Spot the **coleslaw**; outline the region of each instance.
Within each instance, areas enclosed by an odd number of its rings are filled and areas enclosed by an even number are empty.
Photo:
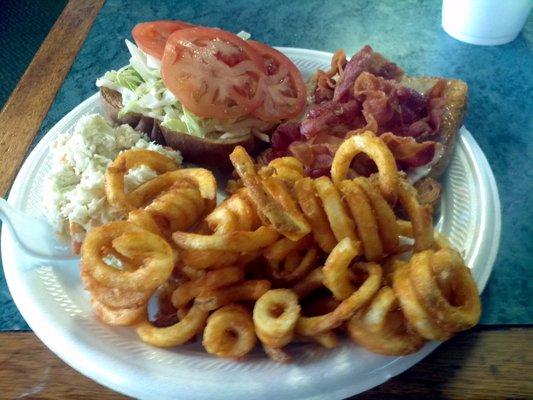
[[[71,132],[59,135],[52,145],[52,163],[50,172],[47,174],[43,196],[43,206],[47,219],[61,238],[75,240],[81,242],[85,233],[93,227],[115,220],[126,217],[108,204],[105,193],[105,173],[108,166],[120,152],[130,148],[147,149],[163,154],[181,164],[182,158],[180,153],[149,141],[145,135],[136,131],[128,125],[113,127],[101,115],[93,114],[82,117]],[[125,190],[129,191],[156,176],[155,172],[145,165],[131,170],[125,178]],[[70,227],[73,222],[79,228],[79,232],[72,232]],[[76,233],[77,237],[72,237],[71,233]]]

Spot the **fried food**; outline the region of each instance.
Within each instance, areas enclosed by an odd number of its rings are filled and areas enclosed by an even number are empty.
[[[315,193],[314,186],[314,181],[310,178],[304,178],[295,182],[294,188],[299,206],[307,219],[312,229],[312,235],[319,246],[324,252],[329,253],[335,246],[337,242],[329,223],[328,218]]]
[[[239,358],[244,356],[252,350],[256,343],[256,335],[254,329],[254,324],[249,313],[244,307],[237,305],[227,305],[213,312],[209,317],[204,331],[202,344],[208,353],[216,355],[220,357]]]
[[[160,175],[146,182],[128,194],[127,196],[133,206],[139,207],[147,203],[175,183],[181,181],[187,181],[197,187],[202,198],[209,201],[213,207],[216,197],[217,185],[214,176],[211,171],[203,168],[187,168],[168,172]]]
[[[416,252],[432,248],[434,244],[434,237],[432,221],[432,210],[430,206],[426,205],[422,205],[418,202],[416,190],[408,183],[404,180],[401,180],[398,186],[398,199],[409,217],[412,225],[412,233],[415,241],[414,250]]]
[[[104,322],[111,325],[130,325],[135,323],[146,314],[146,304],[157,287],[165,283],[170,276],[176,260],[176,254],[169,244],[159,236],[130,222],[122,221],[117,221],[92,229],[87,235],[83,243],[81,250],[80,273],[85,287],[92,295],[91,301],[95,315]],[[121,270],[105,262],[105,257],[112,257],[120,264]]]
[[[329,330],[331,331],[326,331],[313,336],[308,337],[312,340],[312,341],[328,349],[332,349],[338,346],[339,342],[338,338],[336,334],[333,330]]]
[[[409,276],[418,300],[439,326],[448,331],[455,332],[471,328],[479,321],[481,310],[479,294],[475,283],[468,268],[464,264],[459,254],[452,249],[446,248],[438,251],[428,250],[414,254],[409,263]]]
[[[315,189],[326,214],[331,228],[337,241],[337,242],[347,237],[353,240],[359,240],[355,229],[355,224],[351,217],[349,216],[341,199],[341,197],[337,189],[329,178],[325,177],[320,177],[314,181]]]
[[[143,318],[146,314],[146,309],[144,305],[139,306],[132,308],[115,308],[107,306],[94,298],[91,298],[91,304],[95,315],[103,322],[109,325],[116,326],[128,326],[134,324]]]
[[[396,222],[396,217],[392,208],[387,202],[375,185],[371,184],[370,180],[362,177],[357,177],[353,181],[365,194],[370,204],[378,225],[379,235],[384,253],[391,254],[398,250],[400,234]]]
[[[129,222],[117,221],[93,229],[88,234],[82,246],[81,255],[81,262],[88,275],[97,282],[105,286],[132,291],[145,291],[154,290],[168,279],[174,266],[175,258],[175,253],[168,243],[160,237]],[[108,246],[114,248],[117,254],[121,255],[123,263],[132,267],[120,270],[105,263],[102,259],[104,255],[101,251]],[[142,264],[137,264],[138,259],[142,257]]]
[[[295,182],[304,177],[304,171],[303,164],[297,158],[293,157],[279,157],[281,158],[276,158],[269,162],[268,166],[261,169],[259,173],[267,176],[270,175],[280,179],[288,184],[292,186]]]
[[[358,237],[360,237],[363,245],[365,256],[367,260],[374,261],[381,258],[384,252],[380,237],[378,224],[369,201],[364,193],[355,182],[348,180],[344,180],[339,183],[339,187],[352,214],[358,233]]]
[[[225,200],[208,215],[205,219],[210,229],[214,232],[220,234],[238,230],[245,231],[250,231],[256,229],[261,225],[261,221],[255,207],[249,198],[246,189],[241,189]]]
[[[396,269],[393,276],[393,288],[399,301],[403,311],[406,317],[422,337],[429,340],[445,341],[451,337],[451,333],[446,331],[437,324],[418,300],[417,295],[411,283],[409,273],[409,268],[404,263],[404,266]]]
[[[332,164],[331,171],[332,180],[337,184],[346,179],[350,165],[354,157],[360,153],[365,153],[375,162],[379,172],[379,185],[381,192],[388,200],[392,202],[396,199],[398,188],[398,173],[395,158],[383,140],[378,137],[371,131],[365,131],[361,133],[354,131],[352,136],[350,132],[347,134],[348,138],[342,143],[335,154]]]
[[[151,152],[121,154],[109,171],[109,200],[129,211],[128,220],[109,223],[89,232],[81,248],[81,278],[91,297],[95,315],[109,325],[134,325],[141,340],[154,346],[169,347],[182,345],[203,332],[203,345],[208,353],[221,357],[240,359],[250,352],[259,340],[266,354],[276,362],[289,362],[291,358],[286,346],[295,341],[314,343],[329,349],[338,346],[338,334],[346,331],[352,340],[369,350],[383,355],[405,355],[416,351],[428,340],[446,340],[455,333],[476,325],[480,315],[479,295],[469,270],[445,237],[434,231],[430,206],[419,203],[416,191],[398,172],[387,146],[369,131],[353,136],[341,145],[334,159],[331,177],[305,178],[302,164],[293,157],[278,158],[259,168],[242,148],[237,147],[231,155],[231,160],[244,185],[235,185],[232,195],[215,208],[216,182],[211,172],[200,168],[179,169],[159,156],[150,163],[159,175],[126,194],[118,182],[130,168],[143,164]],[[347,179],[352,158],[361,152],[370,156],[378,167],[378,175]],[[159,310],[154,320],[149,320],[147,303],[157,290]],[[394,214],[396,203],[404,210],[409,220],[400,219]]]
[[[293,240],[297,240],[309,233],[311,229],[309,225],[301,213],[297,209],[296,205],[289,201],[290,197],[288,193],[288,189],[283,187],[283,182],[271,176],[268,181],[268,188],[265,187],[264,182],[258,174],[254,166],[253,161],[242,146],[237,146],[234,151],[230,155],[230,159],[237,173],[243,181],[244,185],[249,191],[250,197],[263,216],[280,232]]]
[[[274,280],[279,283],[287,284],[295,281],[305,276],[313,268],[317,266],[316,261],[317,261],[318,251],[314,246],[310,237],[306,236],[298,241],[292,241],[287,238],[282,238],[275,242],[264,250],[263,255],[267,262],[270,276]]]
[[[363,279],[363,283],[347,298],[343,300],[335,310],[323,315],[311,317],[300,317],[297,323],[296,330],[297,333],[304,336],[312,336],[337,327],[345,321],[353,316],[357,310],[369,302],[380,287],[382,279],[382,269],[377,263],[358,263],[354,265],[354,273],[360,272],[366,275]]]
[[[308,296],[309,294],[323,286],[323,268],[319,267],[310,272],[307,276],[303,278],[292,287],[292,289],[297,295],[300,300]]]
[[[266,280],[248,280],[239,285],[230,286],[209,291],[196,297],[195,302],[200,308],[209,311],[214,310],[228,304],[241,302],[244,301],[255,301],[270,289],[271,285],[270,281]]]
[[[279,234],[273,227],[262,226],[254,231],[233,231],[228,233],[216,235],[204,235],[186,232],[174,232],[172,236],[174,242],[180,249],[195,250],[220,250],[238,252],[251,252],[259,250],[266,247],[274,242],[278,238]]]
[[[184,265],[197,270],[212,269],[220,268],[236,264],[239,259],[240,254],[236,252],[228,252],[221,250],[192,250],[182,249],[180,253],[181,255],[181,261]]]
[[[297,295],[289,289],[274,289],[266,292],[256,301],[253,312],[253,319],[255,328],[257,335],[263,344],[269,347],[283,347],[293,340],[295,326],[300,314],[300,308]]]
[[[323,284],[332,292],[334,297],[338,300],[344,300],[357,290],[352,282],[351,275],[350,265],[355,258],[360,252],[359,242],[356,242],[347,237],[340,241],[331,252],[326,260],[323,270]]]
[[[187,229],[194,225],[197,221],[206,211],[206,206],[198,188],[188,181],[179,181],[175,183],[163,193],[158,196],[149,204],[143,210],[150,216],[164,236],[169,237],[174,231]]]
[[[237,283],[244,279],[244,272],[242,268],[236,267],[227,267],[208,272],[204,275],[196,279],[185,282],[178,286],[173,292],[171,298],[171,302],[176,309],[186,306],[188,303],[201,294],[209,290]]]
[[[208,316],[208,312],[203,310],[197,306],[193,306],[181,320],[173,325],[166,327],[156,327],[147,321],[144,321],[136,327],[136,331],[139,336],[144,342],[160,347],[172,347],[185,343],[191,339],[203,329],[206,320]]]
[[[159,153],[148,150],[127,150],[120,154],[116,158],[106,171],[105,184],[105,189],[107,198],[110,204],[119,210],[124,212],[128,212],[138,208],[141,204],[135,204],[125,192],[124,182],[124,178],[128,171],[142,165],[146,166],[159,174],[178,169],[178,164],[169,158]]]
[[[409,326],[402,312],[398,306],[398,302],[394,293],[390,287],[385,286],[377,293],[375,297],[369,305],[354,315],[346,324],[347,332],[352,340],[371,351],[379,354],[388,355],[402,355],[411,354],[421,348],[425,341],[420,335]]]

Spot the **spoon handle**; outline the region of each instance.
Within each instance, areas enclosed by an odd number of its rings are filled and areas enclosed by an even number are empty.
[[[2,220],[12,231],[14,230],[13,221],[12,222],[13,217],[13,213],[16,212],[14,208],[9,205],[7,201],[3,198],[0,198],[0,220]]]
[[[26,254],[35,258],[60,261],[73,259],[77,257],[71,253],[69,248],[58,243],[50,232],[50,228],[46,222],[29,215],[10,206],[5,199],[0,198],[0,218],[8,227],[14,239]]]

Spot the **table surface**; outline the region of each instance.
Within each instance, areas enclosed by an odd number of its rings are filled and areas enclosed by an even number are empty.
[[[533,387],[525,377],[533,376],[531,355],[532,329],[525,327],[512,329],[509,325],[528,325],[533,321],[531,220],[533,216],[532,190],[533,126],[532,111],[533,69],[533,20],[530,16],[524,30],[514,42],[503,46],[483,47],[464,44],[447,36],[440,27],[440,3],[436,1],[357,1],[340,1],[327,5],[318,0],[289,2],[277,0],[266,3],[258,0],[227,2],[221,0],[191,1],[145,1],[123,8],[119,1],[110,0],[102,7],[103,0],[80,1],[71,0],[45,40],[0,114],[0,157],[3,173],[0,177],[0,191],[4,196],[27,152],[67,112],[95,91],[94,80],[106,71],[126,64],[129,57],[123,42],[136,22],[152,19],[174,18],[233,31],[246,30],[259,40],[278,46],[299,47],[330,51],[340,48],[351,54],[367,43],[403,67],[409,75],[451,76],[465,80],[470,88],[469,112],[465,123],[486,155],[496,176],[502,203],[502,235],[500,249],[493,273],[483,295],[484,310],[481,327],[454,338],[416,367],[368,393],[361,398],[398,398],[403,395],[426,397],[431,394],[445,398],[468,398],[533,397]],[[31,332],[0,333],[0,360],[6,373],[0,374],[0,393],[8,393],[7,398],[18,397],[25,393],[42,398],[120,398],[70,369],[46,349]],[[14,306],[1,276],[0,289],[0,331],[26,330],[27,326]]]

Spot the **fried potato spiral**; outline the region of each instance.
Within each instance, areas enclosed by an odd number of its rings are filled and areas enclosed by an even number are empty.
[[[119,155],[107,169],[105,180],[105,189],[107,198],[110,204],[119,210],[124,212],[128,212],[138,208],[141,204],[135,204],[131,197],[125,193],[124,181],[124,177],[129,170],[142,165],[146,166],[160,174],[170,171],[176,170],[178,166],[173,160],[159,153],[148,150],[127,150]]]
[[[311,229],[309,225],[301,213],[297,208],[282,180],[273,176],[266,178],[262,181],[255,168],[253,161],[242,146],[237,146],[234,151],[230,154],[230,159],[235,168],[235,170],[242,180],[246,188],[248,188],[250,197],[261,214],[280,232],[293,240],[297,240],[309,233]]]
[[[348,297],[341,302],[336,309],[324,315],[309,317],[300,317],[297,323],[296,332],[304,336],[312,336],[337,327],[345,321],[353,316],[357,310],[369,302],[380,287],[382,279],[382,269],[377,263],[359,263],[354,265],[354,273],[362,273],[366,275],[363,279],[363,283]]]
[[[160,347],[170,347],[182,344],[190,340],[202,330],[209,313],[194,305],[181,320],[173,325],[166,327],[157,327],[153,325],[148,321],[144,321],[136,327],[136,331],[139,336],[144,342]]]
[[[249,198],[247,189],[242,188],[225,200],[210,213],[205,219],[206,224],[211,232],[203,237],[217,236],[217,238],[207,240],[222,242],[229,240],[243,240],[248,241],[249,247],[253,245],[254,241],[262,235],[265,229],[262,224],[255,206]],[[247,251],[243,248],[233,252],[229,248],[218,249],[194,248],[186,240],[192,238],[185,232],[177,232],[178,241],[182,241],[178,245],[182,250],[181,254],[183,263],[188,266],[196,269],[219,268],[229,266],[244,261],[249,257],[251,252],[257,251],[270,244],[271,240],[256,242],[255,247]],[[275,236],[272,241],[276,239],[277,235],[272,229],[268,229],[270,234],[269,238]],[[202,237],[196,237],[196,241],[204,242]],[[256,229],[261,229],[258,233],[252,234]]]
[[[298,302],[298,298],[295,293],[288,289],[274,289],[266,292],[256,301],[253,312],[253,319],[257,335],[263,344],[270,347],[283,347],[293,339],[295,326],[300,314],[300,306]]]
[[[378,176],[380,189],[382,193],[389,201],[394,202],[397,195],[399,177],[395,160],[393,155],[383,140],[378,137],[371,131],[365,131],[361,133],[356,132],[351,136],[347,133],[348,138],[341,145],[336,152],[332,163],[331,174],[332,180],[337,184],[346,179],[350,164],[355,156],[360,153],[365,153],[375,162],[379,172]]]
[[[281,158],[276,158],[269,162],[268,166],[264,167],[259,170],[259,174],[266,176],[271,175],[275,177],[280,179],[291,186],[298,180],[304,177],[304,170],[302,162],[294,157],[279,157]]]
[[[428,250],[414,254],[407,266],[405,267],[418,303],[426,312],[434,323],[446,331],[455,332],[471,328],[479,321],[481,310],[478,290],[469,270],[466,266],[457,252],[448,248],[436,251]],[[412,318],[414,326],[420,321],[415,315],[411,307],[403,300],[405,292],[401,290],[397,292],[409,318]]]
[[[88,234],[82,246],[82,265],[91,278],[101,284],[126,290],[137,291],[145,291],[155,289],[167,280],[174,266],[175,254],[169,244],[158,236],[126,221],[117,221],[92,229]],[[109,246],[114,248],[117,254],[121,255],[124,262],[137,264],[139,256],[142,260],[142,264],[131,270],[121,270],[104,263],[102,250]]]
[[[403,266],[396,269],[393,276],[393,287],[404,313],[412,325],[419,333],[423,337],[429,340],[445,341],[451,337],[451,333],[445,330],[436,323],[419,301],[415,291],[410,280],[408,267]]]
[[[218,309],[209,316],[204,332],[203,339],[203,345],[207,352],[222,357],[239,358],[244,356],[252,350],[256,343],[256,338],[253,321],[249,313],[244,307],[237,305],[228,305]]]
[[[304,178],[295,182],[294,189],[298,203],[302,211],[312,228],[312,234],[319,247],[325,252],[328,253],[334,248],[337,242],[329,223],[327,216],[315,192],[314,181],[310,178]]]
[[[195,302],[200,308],[209,311],[214,310],[228,304],[241,302],[244,301],[255,301],[261,297],[266,292],[270,289],[271,285],[270,281],[266,280],[248,280],[239,285],[224,287],[205,292],[196,297]]]
[[[305,276],[313,268],[317,265],[318,249],[314,246],[310,237],[306,236],[298,241],[292,241],[287,238],[282,238],[272,244],[264,250],[263,255],[267,262],[269,273],[272,279],[279,283],[287,284],[295,281]]]
[[[351,339],[366,348],[376,353],[386,355],[405,355],[415,352],[422,347],[425,341],[420,335],[409,326],[401,310],[398,306],[398,302],[392,289],[388,287],[383,287],[368,306],[361,310],[348,321],[346,325],[348,333]]]
[[[203,276],[193,280],[183,283],[176,288],[172,294],[171,301],[174,307],[178,309],[188,304],[192,300],[202,293],[209,290],[237,283],[244,279],[244,272],[242,268],[236,267],[228,267],[208,272]]]
[[[174,231],[179,230],[187,229],[194,225],[205,212],[206,208],[205,200],[201,196],[200,191],[191,183],[187,181],[178,181],[172,185],[169,189],[159,195],[149,204],[143,209],[146,213],[152,219],[159,230],[165,237],[169,237]]]
[[[387,254],[393,254],[398,250],[400,233],[396,217],[392,208],[371,180],[367,178],[360,177],[353,180],[344,180],[335,186],[328,177],[322,177],[315,180],[304,178],[296,182],[294,186],[294,191],[300,207],[312,227],[312,235],[319,246],[325,253],[330,253],[338,242],[346,238],[356,241],[361,240],[366,261],[375,261],[383,259]],[[420,230],[425,232],[428,220],[417,219],[417,223],[426,223]],[[417,207],[414,213],[418,215],[421,207],[415,204],[413,208]]]
[[[329,255],[323,268],[323,284],[332,292],[334,297],[338,300],[344,300],[357,290],[351,281],[351,275],[350,265],[360,251],[358,243],[349,238],[345,238],[337,244],[337,245]]]
[[[117,221],[92,229],[88,234],[83,243],[81,251],[80,273],[85,287],[92,295],[92,303],[95,314],[103,321],[112,325],[129,325],[134,323],[146,313],[145,306],[153,292],[170,277],[175,261],[175,253],[168,243],[159,236],[132,223],[124,221]],[[121,270],[105,262],[105,257],[112,257],[120,264]]]
[[[106,224],[89,232],[82,247],[81,278],[90,295],[95,315],[109,325],[136,325],[136,331],[141,340],[154,346],[167,347],[184,344],[203,332],[202,344],[208,353],[218,356],[239,359],[251,352],[258,340],[270,358],[279,362],[290,362],[290,342],[313,342],[330,349],[338,345],[338,333],[347,332],[351,339],[371,351],[386,355],[405,355],[416,351],[428,340],[443,340],[479,322],[480,302],[475,282],[461,257],[432,226],[431,206],[420,204],[414,188],[398,172],[390,150],[381,139],[370,132],[353,132],[334,157],[330,178],[325,176],[315,179],[305,177],[302,163],[292,156],[275,159],[260,168],[240,146],[229,156],[242,182],[234,185],[232,195],[215,208],[216,182],[212,173],[202,168],[180,169],[157,153],[132,151],[122,153],[109,168],[106,183],[107,200],[118,209],[128,212],[128,220]],[[128,193],[124,193],[124,175],[140,164],[155,169],[158,176]],[[377,165],[378,173],[369,177],[352,178],[351,161],[359,153],[366,153]],[[150,321],[147,305],[155,292],[159,309],[154,319]],[[343,73],[345,58],[340,52],[330,71]],[[398,219],[394,211],[400,204],[409,221]],[[332,77],[322,72],[320,79],[324,85]]]

